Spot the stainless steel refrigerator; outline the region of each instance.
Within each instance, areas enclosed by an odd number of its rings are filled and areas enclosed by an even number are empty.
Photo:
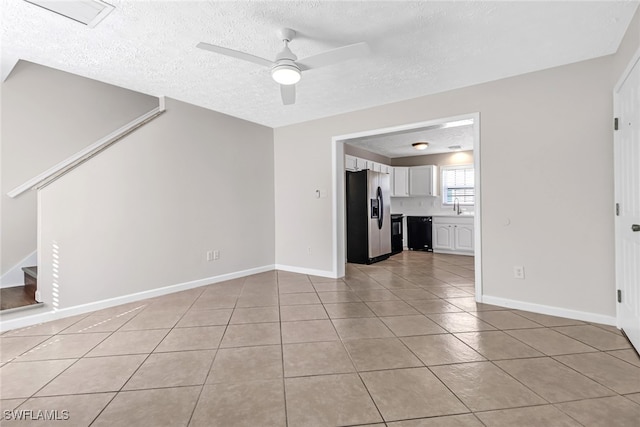
[[[347,261],[352,263],[369,264],[386,259],[391,255],[391,229],[390,206],[390,179],[389,174],[368,170],[353,172],[348,171],[346,175]]]

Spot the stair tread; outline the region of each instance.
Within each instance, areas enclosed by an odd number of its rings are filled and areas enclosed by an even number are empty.
[[[37,274],[38,270],[37,266],[31,266],[29,267],[22,267],[23,272],[31,277],[38,279],[37,278]]]

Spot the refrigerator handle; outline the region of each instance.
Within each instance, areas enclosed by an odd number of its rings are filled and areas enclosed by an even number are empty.
[[[382,193],[381,187],[378,187],[376,196],[378,200],[379,209],[378,222],[378,229],[382,229],[383,225],[384,211],[384,207]]]

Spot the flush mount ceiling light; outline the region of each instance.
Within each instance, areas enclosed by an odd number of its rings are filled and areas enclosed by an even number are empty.
[[[25,0],[26,2],[40,7],[86,25],[93,28],[107,16],[115,7],[100,0],[71,0],[63,1],[41,0]]]
[[[424,150],[428,148],[429,144],[426,142],[417,142],[412,144],[413,147],[418,150]]]

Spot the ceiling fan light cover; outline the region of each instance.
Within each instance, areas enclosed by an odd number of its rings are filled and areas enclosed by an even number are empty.
[[[301,74],[299,68],[292,64],[282,64],[276,66],[272,68],[272,78],[278,83],[282,85],[291,85],[295,84],[299,82],[301,78]]]
[[[423,150],[427,149],[429,144],[426,142],[418,142],[412,144],[413,147],[418,150]]]

